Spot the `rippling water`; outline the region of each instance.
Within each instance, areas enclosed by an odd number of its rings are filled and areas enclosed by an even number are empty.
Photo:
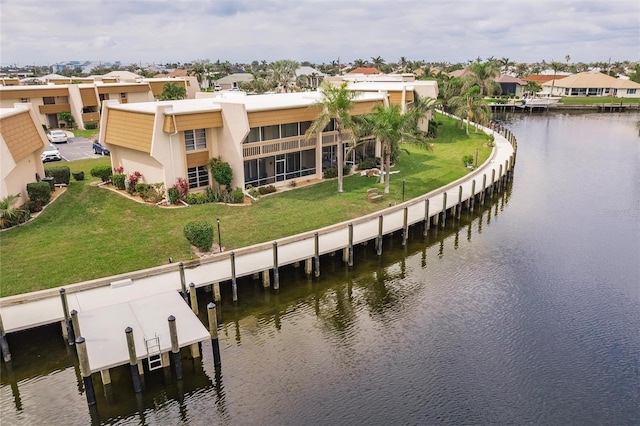
[[[238,306],[231,304],[230,288],[224,287],[220,313],[222,370],[214,371],[210,344],[203,343],[201,363],[184,358],[185,381],[164,380],[161,374],[147,374],[146,391],[138,398],[133,394],[127,369],[112,370],[113,392],[105,396],[98,376],[93,376],[99,398],[96,410],[87,409],[73,355],[57,335],[49,337],[45,329],[10,338],[14,359],[11,372],[3,364],[0,394],[2,424],[258,424],[262,425],[289,424],[640,424],[640,143],[637,114],[521,114],[503,118],[519,140],[515,182],[481,212],[463,214],[459,222],[448,221],[446,230],[432,230],[428,240],[415,228],[405,249],[397,238],[386,238],[384,255],[379,259],[372,244],[357,249],[354,270],[348,271],[338,257],[323,257],[321,279],[307,279],[300,268],[282,272],[280,294],[265,292],[258,281],[241,280]],[[202,302],[211,297],[203,292]]]

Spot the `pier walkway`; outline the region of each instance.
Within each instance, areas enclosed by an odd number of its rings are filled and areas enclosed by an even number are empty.
[[[222,253],[184,265],[183,273],[177,263],[96,280],[65,286],[69,310],[76,310],[80,319],[80,328],[83,329],[83,313],[119,305],[142,306],[146,303],[152,303],[150,298],[163,293],[185,289],[185,283],[193,283],[197,288],[257,273],[263,273],[263,282],[269,283],[269,271],[277,271],[277,267],[304,261],[309,274],[313,259],[317,263],[320,255],[341,250],[345,252],[356,245],[422,222],[426,226],[437,225],[439,216],[446,220],[446,213],[458,212],[466,201],[467,205],[477,199],[483,200],[483,196],[511,176],[515,162],[516,146],[515,139],[508,130],[503,129],[502,134],[487,128],[482,128],[486,133],[495,135],[495,146],[489,159],[483,164],[462,178],[444,187],[408,201],[353,220],[278,240]],[[0,299],[0,315],[5,334],[58,322],[64,322],[65,317],[58,288],[9,297]],[[188,306],[176,297],[176,302]],[[138,299],[147,301],[139,304]],[[113,316],[121,315],[114,311]]]

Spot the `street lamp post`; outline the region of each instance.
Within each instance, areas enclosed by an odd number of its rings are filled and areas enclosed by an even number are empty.
[[[219,248],[219,252],[222,252],[221,238],[220,225],[220,219],[218,218],[216,219],[217,223],[218,238]]]

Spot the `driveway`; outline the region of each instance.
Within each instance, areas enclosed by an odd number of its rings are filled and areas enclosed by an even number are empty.
[[[92,141],[83,137],[68,137],[68,142],[64,143],[54,144],[59,150],[64,161],[71,161],[75,160],[101,157],[101,155],[94,154],[92,147]]]

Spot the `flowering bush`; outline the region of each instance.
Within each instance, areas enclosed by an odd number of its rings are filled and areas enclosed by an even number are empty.
[[[136,171],[135,171],[127,177],[127,183],[126,188],[129,193],[134,194],[136,185],[141,177],[142,176],[140,172]]]
[[[180,177],[178,177],[175,184],[172,187],[178,190],[178,198],[184,200],[185,200],[187,193],[188,193],[189,185],[188,181],[184,178]]]
[[[124,170],[124,167],[120,166],[118,166],[113,169],[116,174],[122,174]]]

